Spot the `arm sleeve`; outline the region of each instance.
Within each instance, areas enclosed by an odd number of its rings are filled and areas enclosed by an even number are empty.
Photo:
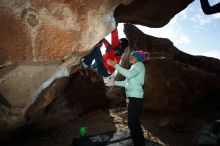
[[[105,39],[103,39],[103,42],[106,49],[106,52],[109,52],[111,50],[111,46],[107,40]]]
[[[115,81],[115,84],[116,86],[125,87],[125,81]]]
[[[208,1],[209,0],[200,0],[201,5],[203,12],[207,15],[216,13],[220,12],[220,3],[216,4],[217,5],[210,6],[210,5]]]
[[[120,46],[120,40],[119,42],[118,31],[116,27],[115,29],[111,34],[111,48],[114,49]]]
[[[140,71],[139,71],[137,67],[134,67],[129,70],[125,69],[118,64],[116,64],[115,67],[116,70],[118,70],[118,72],[124,76],[129,79],[130,78],[132,78],[138,74],[139,74]]]
[[[103,39],[103,42],[106,48],[109,48],[110,46],[109,42],[105,39]]]

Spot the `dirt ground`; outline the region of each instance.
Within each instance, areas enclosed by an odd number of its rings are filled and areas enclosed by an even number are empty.
[[[84,114],[80,118],[76,119],[67,118],[66,116],[61,117],[58,119],[54,117],[49,117],[38,123],[33,128],[33,126],[29,128],[28,126],[24,128],[19,130],[19,132],[14,134],[8,141],[9,142],[1,144],[1,146],[61,146],[67,146],[71,144],[73,138],[79,137],[79,130],[81,126],[87,127],[88,131],[88,135],[91,135],[105,132],[113,130],[122,130],[129,131],[127,125],[127,111],[126,107],[119,107],[121,108],[104,109],[100,109]],[[149,111],[144,111],[141,115],[141,119],[142,127],[144,130],[144,136],[148,139],[166,146],[191,146],[196,145],[198,137],[198,132],[204,122],[202,118],[196,117],[192,115],[176,114],[168,114]]]
[[[149,111],[144,111],[146,112],[142,112],[141,119],[142,127],[144,131],[145,138],[165,146],[190,146],[197,145],[198,135],[199,130],[204,122],[201,118],[197,117],[189,117],[189,115],[179,114],[172,114],[166,115],[165,113],[161,113]],[[106,111],[100,110],[89,113],[81,118],[77,120],[78,127],[82,126],[86,126],[88,129],[88,134],[91,135],[104,132],[115,129],[120,130],[129,131],[127,124],[127,108],[114,108]],[[73,132],[74,136],[75,137],[79,136],[79,129],[75,129]]]

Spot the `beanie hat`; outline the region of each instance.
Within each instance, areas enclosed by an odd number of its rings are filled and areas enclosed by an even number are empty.
[[[139,51],[134,51],[131,53],[131,57],[132,56],[136,57],[138,61],[142,61],[143,63],[144,60],[148,60],[150,55],[148,52],[144,52],[141,50]]]
[[[120,41],[121,46],[124,50],[127,46],[128,48],[128,40],[125,38],[121,38]]]

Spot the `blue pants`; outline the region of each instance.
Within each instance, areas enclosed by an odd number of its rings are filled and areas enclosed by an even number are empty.
[[[94,48],[87,56],[85,56],[83,61],[87,66],[92,67],[91,65],[92,65],[93,60],[95,60],[95,67],[96,67],[98,72],[101,76],[106,77],[110,76],[110,74],[108,74],[107,70],[104,65],[103,63],[103,59],[100,48],[98,47]]]
[[[145,142],[143,133],[140,122],[139,123],[139,119],[143,103],[143,99],[142,98],[138,98],[131,97],[127,98],[129,99],[128,108],[128,126],[130,130],[130,133],[134,143],[134,146],[143,146],[146,144],[144,144]]]

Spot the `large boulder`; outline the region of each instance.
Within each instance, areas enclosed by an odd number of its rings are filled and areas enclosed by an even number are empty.
[[[52,1],[50,0],[36,1],[23,0],[19,1],[14,0],[10,1],[2,0],[0,2],[0,28],[0,91],[1,99],[0,108],[1,110],[0,127],[7,128],[20,126],[27,121],[26,113],[34,113],[43,109],[51,103],[55,97],[62,93],[68,81],[68,77],[75,73],[78,69],[82,57],[86,55],[92,49],[95,44],[115,28],[115,20],[113,14],[116,7],[120,4],[129,4],[128,0],[115,1],[107,1],[97,0],[93,1],[79,0],[58,0]]]
[[[0,39],[1,48],[0,51],[0,65],[19,63],[46,62],[59,61],[77,52],[87,51],[100,40],[115,28],[115,21],[113,15],[115,7],[122,3],[126,3],[126,0],[118,1],[104,1],[100,0],[90,1],[80,0],[82,1],[72,0],[57,0],[53,1],[47,0],[39,1],[35,0],[35,1],[24,0],[18,1],[14,0],[10,1],[5,0],[1,0],[0,5],[1,9],[0,10],[1,14],[0,17],[2,21],[0,23],[1,28]]]
[[[117,21],[122,22],[135,24],[139,24],[150,27],[161,27],[167,24],[174,16],[185,8],[192,2],[195,0],[165,0],[133,0],[132,3],[127,6],[121,5],[115,9],[115,17]]]

